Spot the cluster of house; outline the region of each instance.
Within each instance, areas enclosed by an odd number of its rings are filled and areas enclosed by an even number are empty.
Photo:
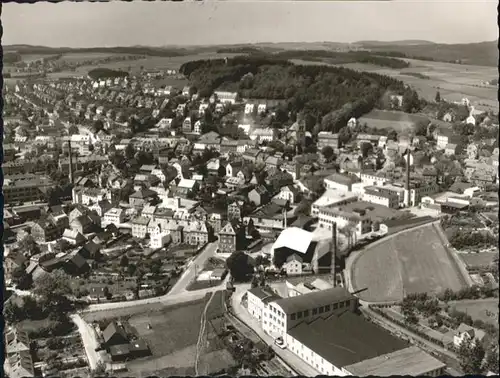
[[[29,337],[26,331],[21,330],[17,328],[6,328],[4,332],[5,361],[4,366],[5,371],[8,376],[14,378],[35,377],[35,369],[33,360],[31,356],[31,346]]]
[[[135,337],[132,339],[127,333],[121,323],[113,321],[103,330],[97,329],[97,333],[102,341],[101,345],[107,352],[110,356],[112,362],[122,362],[128,360],[149,356],[151,355],[150,348],[144,340]]]

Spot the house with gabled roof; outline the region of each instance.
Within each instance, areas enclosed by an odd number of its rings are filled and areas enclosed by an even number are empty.
[[[85,238],[80,232],[68,229],[65,229],[61,238],[69,242],[70,244],[75,245],[81,245],[85,242]]]
[[[256,206],[260,206],[269,202],[270,198],[270,196],[268,190],[263,185],[259,185],[261,186],[258,186],[248,193],[248,199],[256,205]]]
[[[130,195],[129,198],[129,202],[130,206],[138,208],[143,206],[147,203],[148,203],[158,195],[155,191],[148,189],[140,189]]]

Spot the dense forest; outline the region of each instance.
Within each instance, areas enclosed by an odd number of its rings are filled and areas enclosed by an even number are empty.
[[[387,93],[403,94],[408,91],[403,82],[389,77],[371,73],[359,72],[341,67],[314,65],[295,65],[285,60],[270,56],[261,57],[251,56],[242,56],[229,59],[191,61],[182,65],[180,70],[199,91],[200,97],[208,97],[215,90],[225,90],[238,92],[243,98],[251,98],[283,100],[288,105],[278,113],[304,113],[306,118],[313,119],[312,123],[321,125],[321,129],[336,132],[345,125],[350,117],[358,117],[371,111]]]
[[[411,65],[403,60],[391,57],[383,56],[379,56],[369,52],[364,51],[339,52],[324,50],[290,50],[276,53],[275,56],[284,59],[297,59],[309,61],[318,61],[331,64],[337,64],[360,63],[370,64],[397,69],[407,68]]]
[[[89,77],[94,80],[113,78],[120,77],[127,77],[129,73],[122,71],[105,68],[97,68],[89,71],[88,74]]]

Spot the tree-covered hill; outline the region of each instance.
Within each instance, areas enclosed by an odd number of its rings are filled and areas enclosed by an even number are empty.
[[[323,124],[323,129],[336,132],[345,125],[349,117],[358,117],[372,110],[388,92],[402,94],[406,91],[405,86],[401,81],[385,76],[372,73],[360,72],[340,67],[313,65],[296,65],[284,60],[271,56],[242,56],[229,59],[191,61],[182,65],[180,70],[199,91],[200,97],[208,97],[214,90],[225,90],[238,92],[243,98],[276,99],[283,100],[287,105],[285,110],[295,113],[302,112]],[[320,121],[328,114],[327,122]]]

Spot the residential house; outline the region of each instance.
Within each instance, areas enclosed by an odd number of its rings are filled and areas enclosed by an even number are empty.
[[[242,167],[243,166],[243,162],[240,160],[237,161],[229,162],[226,164],[226,176],[229,177],[236,177],[236,176],[238,172]]]
[[[70,222],[70,229],[74,231],[76,231],[82,234],[86,234],[91,232],[95,229],[95,225],[92,220],[88,215],[82,215]]]
[[[330,133],[330,132],[323,131],[318,133],[318,141],[317,145],[318,151],[321,151],[324,147],[328,146],[332,148],[334,151],[338,151],[340,147],[339,140],[339,134]]]
[[[182,131],[186,133],[188,133],[192,132],[193,128],[193,126],[192,122],[191,117],[188,117],[184,119],[182,126]]]
[[[458,148],[457,144],[451,143],[450,143],[446,145],[445,150],[445,155],[449,156],[456,155],[458,152]]]
[[[264,163],[265,162],[267,168],[271,167],[276,168],[280,167],[281,163],[282,165],[282,160],[280,157],[274,156],[269,156],[265,159]]]
[[[270,198],[270,196],[268,190],[262,185],[255,188],[251,191],[248,193],[248,197],[249,201],[254,203],[256,206],[260,206],[265,204],[269,202]]]
[[[40,243],[44,243],[52,241],[57,239],[62,235],[62,230],[54,224],[48,219],[40,219],[34,223],[31,227],[31,234],[34,240]]]
[[[141,208],[142,207],[147,203],[148,203],[153,199],[157,197],[157,193],[155,191],[148,189],[140,189],[135,192],[129,196],[129,202],[130,206],[137,208]]]
[[[296,254],[291,254],[286,260],[282,267],[283,270],[285,270],[288,276],[299,275],[303,274],[302,273],[302,268],[303,260],[300,256]]]
[[[451,130],[447,129],[438,129],[435,131],[435,135],[437,143],[437,147],[442,150],[445,149],[448,144],[458,142],[458,136],[454,134]]]
[[[133,236],[140,239],[144,239],[148,233],[148,224],[149,224],[151,220],[146,217],[140,216],[131,220],[132,230],[132,236]]]
[[[184,233],[186,242],[191,245],[196,245],[200,246],[208,243],[209,239],[209,231],[204,221],[192,221],[194,222],[188,222],[188,226],[183,229]]]
[[[275,197],[276,198],[281,199],[287,201],[292,205],[298,202],[299,190],[293,186],[291,185],[285,185],[287,186],[283,186]]]
[[[119,208],[113,208],[109,210],[104,214],[104,215],[101,223],[103,227],[105,227],[111,224],[118,226],[125,221],[125,212],[123,209]]]
[[[244,114],[249,115],[253,114],[255,110],[255,104],[245,104],[244,113]]]
[[[254,163],[261,162],[263,162],[264,158],[264,155],[262,151],[258,149],[252,148],[253,149],[248,149],[244,152],[242,156],[244,160]]]
[[[217,253],[234,253],[237,249],[237,233],[234,226],[229,222],[218,232],[218,248]]]
[[[65,229],[61,238],[73,245],[80,245],[84,244],[86,240],[85,238],[80,232],[68,229]]]
[[[215,91],[214,94],[218,100],[222,103],[227,103],[234,104],[237,102],[238,98],[238,94],[235,92]]]
[[[237,153],[239,144],[240,141],[236,140],[231,140],[225,139],[221,141],[220,146],[220,150],[221,154],[225,154],[226,155],[232,153]]]
[[[484,331],[465,324],[461,323],[457,329],[454,338],[454,347],[459,348],[464,342],[471,346],[475,346],[476,341],[481,342],[487,334]]]
[[[252,141],[263,142],[263,141],[270,142],[276,139],[277,133],[276,134],[276,129],[272,128],[256,128],[251,131],[249,136]]]
[[[228,204],[227,209],[227,216],[229,221],[240,221],[241,219],[241,208],[243,204],[244,203],[240,202],[237,201],[232,203]]]
[[[478,151],[479,153],[478,145],[474,143],[470,143],[467,147],[467,153],[468,159],[472,160],[476,160],[478,157]]]

